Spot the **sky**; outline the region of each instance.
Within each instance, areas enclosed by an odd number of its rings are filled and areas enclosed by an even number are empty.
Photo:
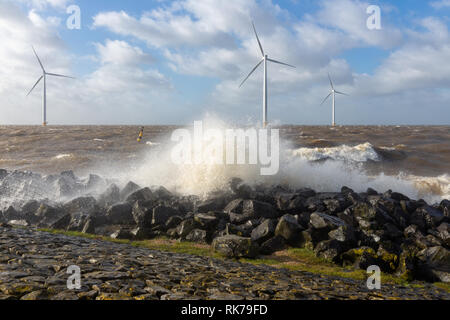
[[[344,125],[450,125],[450,0],[367,1],[357,0],[177,0],[129,1],[109,0],[0,0],[0,124],[36,125],[41,123],[42,82],[26,97],[42,72],[30,46],[35,48],[47,71],[72,76],[77,79],[47,77],[47,119],[50,125],[99,124],[106,125],[123,124],[128,125],[191,124],[208,114],[238,124],[260,123],[262,119],[263,73],[260,67],[240,89],[239,84],[262,58],[252,28],[254,22],[265,52],[269,57],[296,66],[291,68],[276,64],[268,64],[269,121],[276,124],[327,125],[331,123],[331,100],[320,104],[330,91],[329,72],[337,89],[349,96],[337,96],[337,123]],[[381,29],[369,29],[367,8],[372,5],[379,6]],[[66,22],[71,16],[66,9],[74,4],[80,8],[80,29],[69,29]]]

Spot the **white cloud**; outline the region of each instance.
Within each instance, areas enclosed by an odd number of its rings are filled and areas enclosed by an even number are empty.
[[[450,7],[450,0],[439,0],[441,1],[436,1],[430,2],[430,4],[433,8],[438,9],[447,8],[445,7]]]

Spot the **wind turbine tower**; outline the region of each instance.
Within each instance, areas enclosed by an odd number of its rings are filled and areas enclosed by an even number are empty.
[[[336,94],[344,95],[348,96],[348,94],[335,90],[330,74],[328,74],[329,82],[330,80],[331,91],[327,97],[325,98],[321,104],[322,105],[326,102],[329,97],[332,96],[332,125],[333,127],[336,126]]]
[[[262,60],[258,63],[248,75],[242,82],[239,87],[242,87],[245,82],[262,63],[264,63],[264,67],[263,90],[263,128],[267,127],[268,123],[268,78],[267,73],[268,69],[267,66],[268,62],[271,62],[295,68],[294,66],[281,62],[271,59],[268,56],[264,51],[257,33],[254,23],[252,21],[253,28],[260,51],[262,56]]]
[[[43,73],[41,77],[40,77],[32,88],[28,93],[27,95],[28,97],[41,80],[43,80],[43,97],[42,116],[42,120],[43,126],[47,126],[47,118],[46,114],[47,110],[46,86],[46,77],[49,76],[61,77],[75,79],[75,78],[68,76],[46,72],[46,71],[41,61],[34,48],[33,46],[32,48],[34,53],[38,61]]]

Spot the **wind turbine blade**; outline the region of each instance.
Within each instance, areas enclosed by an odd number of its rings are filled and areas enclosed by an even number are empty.
[[[265,54],[260,41],[258,36],[253,20],[252,23],[255,35],[260,49],[263,57],[265,56]]]
[[[50,73],[46,73],[46,75],[54,76],[58,77],[62,77],[66,78],[75,79],[74,77],[68,76],[57,74]]]
[[[242,82],[239,87],[240,89],[242,86],[253,73],[261,64],[264,60],[263,58],[253,69],[248,75]]]
[[[330,74],[328,72],[328,76],[330,83],[330,84],[333,90],[334,90],[333,82],[332,82]]]
[[[43,76],[41,76],[37,81],[32,88],[28,93],[27,96],[29,96],[34,89],[41,80],[42,80]]]
[[[42,63],[35,50],[33,46],[32,47],[33,51],[43,71],[45,74],[45,70]]]
[[[350,96],[347,94],[342,92],[336,91],[334,91],[338,94],[345,95],[346,96]]]
[[[323,100],[324,101],[320,104],[323,105],[331,95],[333,93],[331,93]]]
[[[267,60],[271,62],[287,66],[294,68],[296,68],[295,66],[291,65],[281,62],[271,59],[268,58]]]

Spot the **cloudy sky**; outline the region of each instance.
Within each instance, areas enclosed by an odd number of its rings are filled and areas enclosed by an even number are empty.
[[[331,102],[320,104],[329,91],[328,72],[332,75],[336,87],[351,96],[339,96],[337,102],[337,121],[341,124],[450,124],[450,0],[366,1],[358,0],[177,0],[131,1],[109,0],[0,0],[0,124],[41,124],[42,84],[27,98],[27,93],[40,76],[40,68],[31,48],[35,47],[47,71],[75,76],[76,80],[57,78],[48,78],[48,122],[52,124],[189,124],[209,113],[234,122],[245,123],[262,121],[262,69],[258,70],[240,90],[240,83],[261,58],[251,25],[254,20],[264,49],[269,57],[295,65],[296,69],[269,64],[269,119],[280,124],[328,125],[331,121]],[[367,9],[371,4],[381,7],[381,30],[369,30]],[[66,11],[70,5],[78,5],[81,11],[81,30],[68,29],[66,22],[70,15]]]

